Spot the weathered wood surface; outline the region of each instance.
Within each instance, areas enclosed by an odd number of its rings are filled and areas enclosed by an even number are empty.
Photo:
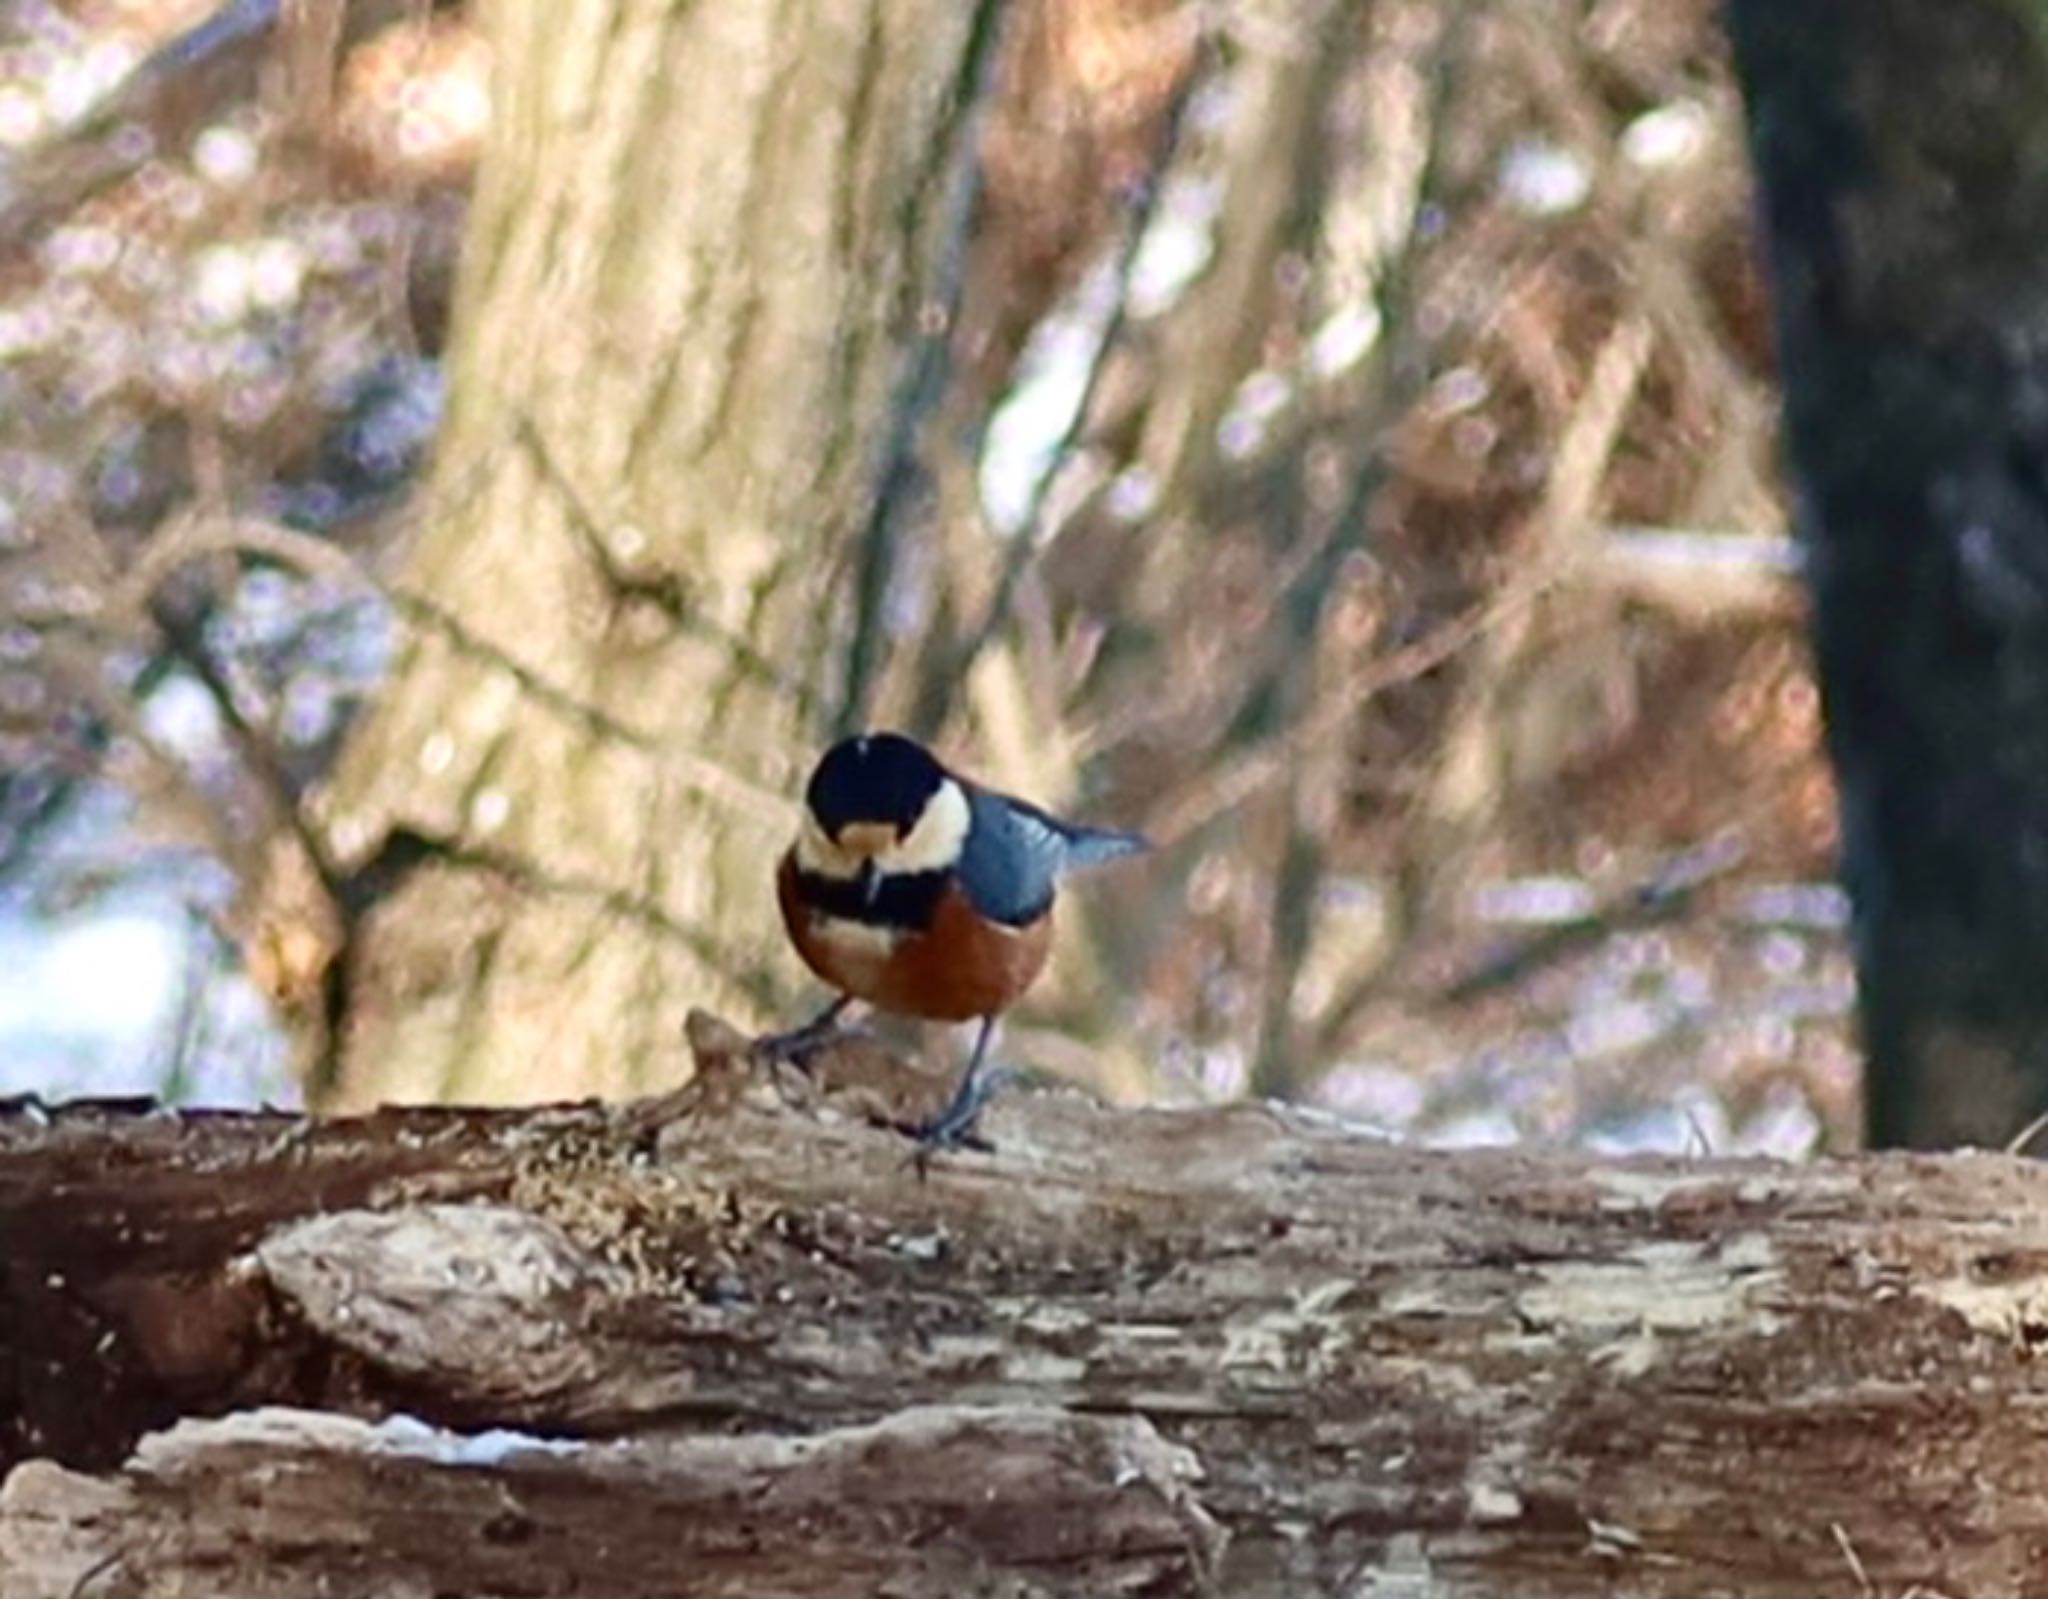
[[[644,1116],[592,1107],[520,1113],[406,1111],[317,1125],[282,1116],[151,1117],[102,1108],[0,1117],[0,1557],[0,1594],[652,1594],[1809,1595],[2048,1594],[2048,1388],[2034,1354],[2048,1338],[2048,1173],[2004,1156],[1890,1157],[1813,1164],[1413,1152],[1280,1108],[1115,1112],[1067,1096],[1011,1094],[988,1119],[996,1152],[946,1155],[920,1181],[896,1135],[867,1124],[854,1097],[770,1104],[772,1084],[716,1072],[656,1137]]]

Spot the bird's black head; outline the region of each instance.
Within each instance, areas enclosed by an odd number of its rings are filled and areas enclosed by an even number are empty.
[[[845,739],[831,747],[819,760],[806,788],[806,802],[819,827],[834,840],[851,824],[880,824],[893,827],[901,837],[913,829],[946,778],[944,769],[925,747],[897,733],[875,733]]]

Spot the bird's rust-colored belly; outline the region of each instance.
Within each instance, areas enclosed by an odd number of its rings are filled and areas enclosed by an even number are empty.
[[[827,984],[890,1012],[935,1020],[958,1021],[992,1015],[1005,1009],[1024,993],[1042,970],[1050,950],[1051,920],[1049,912],[1023,928],[1009,928],[977,916],[956,888],[941,895],[930,928],[923,931],[895,931],[815,912],[800,898],[794,857],[785,857],[778,874],[778,900],[790,939],[807,965]]]

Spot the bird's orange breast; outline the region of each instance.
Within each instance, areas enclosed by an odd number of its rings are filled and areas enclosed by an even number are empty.
[[[1014,1004],[1041,972],[1050,950],[1051,912],[1018,929],[993,922],[975,912],[957,885],[949,885],[938,901],[929,929],[891,930],[820,913],[803,901],[793,852],[783,859],[778,875],[778,900],[789,937],[806,964],[827,984],[892,1013],[956,1022],[995,1014]]]

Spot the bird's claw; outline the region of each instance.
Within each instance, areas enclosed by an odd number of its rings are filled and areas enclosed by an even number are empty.
[[[810,1061],[836,1033],[837,1028],[816,1028],[805,1026],[781,1032],[761,1035],[752,1041],[751,1047],[754,1054],[766,1061],[783,1061],[807,1071]]]
[[[979,1129],[977,1116],[957,1119],[941,1116],[922,1123],[897,1123],[897,1129],[917,1147],[916,1159],[921,1166],[933,1155],[952,1150],[963,1149],[992,1154],[995,1147]]]
[[[1009,1082],[1014,1074],[1001,1070],[968,1072],[948,1105],[935,1116],[919,1123],[899,1124],[899,1130],[916,1145],[912,1160],[923,1177],[932,1158],[939,1153],[961,1149],[993,1154],[995,1146],[978,1130],[981,1113],[999,1089]]]
[[[841,1001],[796,1027],[782,1031],[760,1035],[752,1040],[751,1049],[758,1058],[768,1061],[782,1061],[808,1072],[811,1057],[847,1030],[839,1020],[846,1004]]]

